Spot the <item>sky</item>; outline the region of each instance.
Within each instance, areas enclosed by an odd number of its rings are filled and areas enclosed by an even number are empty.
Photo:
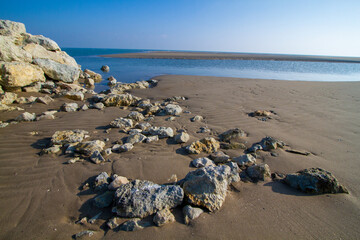
[[[40,34],[55,40],[62,47],[139,49],[211,51],[319,55],[342,56],[353,56],[360,57],[360,0],[354,0],[228,0],[101,0],[89,0],[17,1],[0,0],[0,18],[24,23],[28,32],[35,35]]]

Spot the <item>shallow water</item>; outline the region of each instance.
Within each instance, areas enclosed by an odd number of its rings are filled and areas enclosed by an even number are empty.
[[[148,50],[112,49],[65,49],[69,54],[75,58],[78,64],[82,65],[82,69],[88,68],[102,74],[105,79],[112,75],[119,81],[128,83],[142,80],[147,80],[157,75],[168,74],[196,75],[205,76],[252,78],[286,80],[315,81],[360,81],[360,64],[356,63],[315,62],[287,61],[259,60],[196,60],[174,59],[131,59],[107,58],[96,56],[102,54],[128,53],[131,52],[143,52]],[[102,73],[99,68],[103,65],[107,65],[111,68],[109,73]],[[98,88],[106,88],[107,80],[99,84]]]

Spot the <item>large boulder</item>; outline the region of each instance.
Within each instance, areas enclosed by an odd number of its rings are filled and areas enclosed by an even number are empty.
[[[27,32],[24,24],[19,22],[15,22],[8,20],[0,20],[0,35],[6,36],[19,35]]]
[[[33,35],[26,33],[28,34],[24,34],[25,40],[28,43],[33,43],[39,45],[43,47],[47,50],[52,51],[59,51],[60,49],[60,48],[56,42],[48,38],[41,35]]]
[[[348,190],[342,185],[338,181],[331,173],[323,169],[319,168],[309,168],[311,169],[306,169],[296,172],[298,173],[287,174],[284,180],[285,183],[292,187],[300,190],[307,193],[317,194],[336,193],[348,193]]]
[[[36,82],[44,82],[45,80],[44,72],[37,66],[28,63],[16,62],[0,62],[0,83],[6,90],[10,90],[14,88],[18,88],[26,86]]]
[[[183,110],[182,109],[179,105],[172,104],[168,104],[165,108],[164,110],[167,115],[179,115],[181,114]]]
[[[181,204],[183,200],[184,193],[181,187],[176,185],[159,185],[149,181],[143,180],[134,180],[134,181],[121,185],[117,190],[115,194],[115,201],[117,214],[121,217],[138,217],[142,218],[152,214],[156,212],[166,208],[170,209],[175,207]]]
[[[12,61],[27,62],[31,62],[32,58],[31,54],[27,52],[23,49],[15,44],[14,41],[16,41],[13,37],[9,36],[0,36],[0,61],[10,62]]]
[[[189,204],[205,208],[212,212],[220,209],[224,202],[227,192],[227,188],[230,183],[240,180],[237,166],[234,164],[228,164],[230,165],[211,166],[200,168],[194,171],[188,173],[184,179],[180,181],[185,194],[185,199]]]
[[[69,65],[59,63],[49,59],[42,59],[36,58],[33,62],[41,68],[48,77],[54,80],[62,81],[68,83],[72,83],[78,80],[80,71],[79,68],[74,67]]]

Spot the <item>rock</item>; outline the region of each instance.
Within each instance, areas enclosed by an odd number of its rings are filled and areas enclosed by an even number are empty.
[[[166,102],[174,102],[179,101],[186,100],[186,98],[182,96],[175,96],[165,99]]]
[[[41,35],[33,35],[27,34],[27,37],[26,42],[31,43],[33,43],[41,46],[45,48],[46,50],[51,51],[60,51],[60,48],[56,42],[48,38]]]
[[[94,202],[96,207],[101,208],[109,207],[112,204],[114,196],[114,192],[112,191],[106,191],[106,192],[96,197],[95,196]]]
[[[123,231],[133,231],[140,230],[144,228],[141,224],[141,219],[139,218],[135,218],[130,220],[129,220],[125,222],[122,225],[121,224],[119,229]]]
[[[144,141],[147,143],[149,143],[159,141],[159,138],[156,134],[155,136],[151,136],[147,137]]]
[[[27,32],[24,24],[19,22],[15,22],[8,20],[0,20],[0,35],[5,36],[19,35]]]
[[[24,87],[23,86],[22,91],[27,92],[40,92],[41,90],[41,84],[40,82],[36,82],[36,83],[31,85],[31,86]]]
[[[20,122],[23,121],[34,121],[36,118],[36,114],[34,113],[25,112],[19,115],[19,116],[15,118],[15,120]]]
[[[114,217],[112,218],[106,223],[107,225],[110,229],[114,229],[118,227],[119,225],[118,221],[121,220],[117,217]]]
[[[126,140],[126,143],[129,143],[134,144],[143,142],[146,138],[147,137],[140,133],[136,133],[138,134],[133,134],[128,136]]]
[[[200,130],[196,133],[209,133],[212,131],[207,127],[200,127]]]
[[[140,129],[130,129],[128,132],[129,135],[132,135],[141,133],[143,131]]]
[[[61,110],[67,112],[76,112],[78,109],[78,104],[76,103],[65,103],[61,106]]]
[[[130,143],[126,143],[122,145],[118,148],[119,153],[120,152],[127,152],[132,150],[134,146],[132,146],[134,145]]]
[[[127,178],[122,176],[116,176],[113,181],[109,184],[109,187],[108,185],[109,190],[115,190],[122,185],[127,183],[129,182]]]
[[[155,215],[152,221],[156,224],[155,225],[159,227],[164,225],[168,223],[175,222],[175,217],[171,212],[169,209],[165,209],[158,211]]]
[[[340,193],[348,193],[348,190],[342,185],[338,181],[331,173],[323,169],[319,168],[308,168],[310,169],[305,169],[292,174],[287,174],[284,180],[285,183],[292,187],[307,193],[316,194],[322,194],[333,193],[331,194]]]
[[[89,75],[91,79],[92,78],[95,82],[101,82],[102,80],[102,76],[99,74],[92,71],[88,69],[85,69],[83,72]]]
[[[187,225],[191,222],[189,221],[198,218],[204,211],[200,208],[196,208],[189,205],[186,205],[183,209],[182,211],[184,216],[184,221]]]
[[[190,119],[191,121],[192,122],[199,122],[203,120],[203,117],[199,115],[197,115]]]
[[[173,137],[174,135],[173,129],[169,127],[153,127],[155,126],[148,128],[147,133],[150,135],[156,135],[160,138],[164,138]]]
[[[72,83],[78,80],[80,71],[79,68],[74,67],[69,65],[59,63],[52,60],[36,58],[33,62],[40,67],[47,76],[52,79],[68,83]]]
[[[57,131],[54,133],[51,139],[51,143],[54,145],[64,145],[70,143],[75,143],[82,142],[86,137],[88,133],[87,131],[76,129],[78,130],[73,130]]]
[[[147,122],[143,122],[145,123],[139,123],[135,126],[136,128],[141,130],[144,131],[151,127],[151,124]]]
[[[22,48],[20,47],[15,44],[16,40],[16,39],[10,36],[1,36],[0,39],[0,61],[8,62],[12,62],[14,61],[19,62],[30,63],[32,60],[32,56]]]
[[[233,142],[231,143],[221,143],[220,146],[222,149],[245,149],[248,148],[244,145],[246,144],[241,143]]]
[[[96,189],[106,189],[108,188],[109,180],[109,175],[105,172],[103,172],[99,174],[95,179],[94,185]]]
[[[108,156],[112,154],[112,149],[110,148],[105,149],[102,153],[103,155]],[[106,142],[110,140],[109,139],[105,139]]]
[[[96,150],[91,154],[90,159],[93,163],[98,164],[105,162],[105,160],[101,154],[99,150]]]
[[[110,70],[109,66],[105,65],[104,64],[101,68],[101,71],[105,72],[109,72]]]
[[[279,148],[283,148],[286,144],[283,142],[271,137],[266,137],[262,139],[260,143],[257,143],[253,144],[253,146],[248,149],[247,150],[248,153],[257,152],[255,151],[261,150],[268,151]]]
[[[231,129],[219,135],[220,140],[226,142],[230,142],[234,140],[240,140],[242,138],[247,136],[247,134],[242,130],[238,128],[233,128],[235,129]]]
[[[88,104],[83,104],[80,108],[79,110],[85,111],[89,109],[90,108],[86,105]]]
[[[78,157],[74,157],[76,158],[73,158],[67,161],[67,164],[73,164],[77,162],[82,162],[85,160]]]
[[[220,209],[224,202],[227,193],[227,189],[228,185],[234,181],[239,181],[239,176],[236,168],[232,165],[221,165],[213,167],[213,166],[204,167],[188,173],[185,178],[181,180],[181,184],[185,194],[185,198],[188,203],[196,206],[203,207],[207,209],[212,212]]]
[[[128,93],[125,94],[110,94],[104,97],[103,102],[107,107],[112,106],[118,106],[116,107],[125,106],[129,106],[134,105],[141,99]]]
[[[119,117],[121,118],[116,118],[116,119],[110,122],[110,126],[114,128],[119,128],[123,130],[125,130],[129,129],[133,127],[133,121],[131,119],[125,118]]]
[[[302,155],[307,156],[311,154],[311,153],[306,151],[294,149],[287,149],[286,152],[290,152],[290,153]]]
[[[88,156],[92,155],[94,152],[98,151],[98,154],[102,155],[100,153],[103,149],[105,145],[105,142],[98,140],[94,140],[92,141],[87,141],[79,143],[76,147],[76,152],[77,152],[83,155]],[[97,157],[95,156],[94,156],[95,158]],[[102,156],[101,157],[103,160]]]
[[[262,117],[269,117],[271,115],[271,111],[263,110],[257,110],[252,113],[250,114],[255,117],[255,116]]]
[[[0,128],[3,128],[9,125],[9,123],[5,123],[1,121],[0,122]]]
[[[94,231],[86,230],[87,231],[83,231],[78,233],[73,236],[75,240],[76,239],[81,239],[85,237],[92,237],[94,235]]]
[[[4,94],[5,93],[1,85],[0,86],[0,94]]]
[[[47,80],[47,81],[42,83],[41,88],[48,89],[52,89],[56,87],[56,85],[53,81]]]
[[[230,161],[230,157],[223,152],[222,151],[218,151],[214,153],[213,152],[210,156],[210,160],[211,158],[216,164],[221,163],[225,163],[229,161]]]
[[[194,154],[198,154],[202,152],[213,153],[211,152],[216,152],[220,146],[219,142],[213,138],[211,137],[207,137],[192,143],[192,144],[186,147],[186,149],[189,153]]]
[[[165,121],[175,121],[176,117],[172,116],[167,118],[166,117]]]
[[[179,180],[178,179],[176,174],[172,174],[170,178],[166,180],[170,183],[175,183]]]
[[[16,93],[6,92],[4,94],[0,95],[0,103],[3,104],[12,104],[16,99],[17,101],[17,95]]]
[[[173,116],[179,115],[181,114],[183,110],[182,109],[179,105],[172,104],[168,104],[165,108],[164,110],[167,115],[175,115]]]
[[[4,62],[0,64],[0,85],[6,90],[10,90],[26,86],[36,82],[44,82],[45,80],[44,72],[37,66],[28,63],[18,62]]]
[[[143,114],[139,112],[133,111],[134,112],[130,112],[127,117],[128,118],[129,118],[137,122],[139,122],[143,120],[145,119],[143,118],[145,118]]]
[[[250,178],[254,181],[258,181],[259,180],[264,181],[266,177],[271,177],[271,174],[269,166],[267,164],[263,164],[257,165],[256,164],[247,168],[246,172]]]
[[[58,86],[63,90],[65,90],[61,92],[67,91],[66,92],[70,91],[68,92],[80,92],[85,93],[87,90],[81,86],[77,84],[73,83],[57,82],[57,86]]]
[[[54,99],[47,95],[46,96],[40,97],[37,98],[36,101],[43,104],[47,105],[53,101],[54,101]]]
[[[188,142],[190,138],[189,134],[185,132],[182,132],[180,133],[176,135],[175,134],[174,140],[178,143],[184,143]]]
[[[84,82],[87,86],[94,86],[95,84],[94,80],[90,78],[86,78]]]
[[[72,100],[79,101],[83,101],[84,99],[84,94],[82,92],[78,92],[68,91],[70,92],[66,92],[64,95],[64,97]]]
[[[92,107],[99,110],[103,110],[105,107],[105,105],[103,103],[99,102],[100,103],[96,103],[92,105]]]
[[[61,147],[63,146],[60,145],[53,145],[53,146],[42,150],[42,153],[47,154],[53,154],[57,153],[61,151]]]
[[[194,167],[198,168],[212,166],[216,166],[213,161],[208,158],[204,157],[203,158],[199,158],[195,159],[191,162]]]
[[[237,163],[239,167],[243,168],[252,166],[252,165],[256,164],[256,160],[255,157],[254,157],[250,154],[246,154],[235,158],[233,158],[233,162]]]
[[[168,208],[168,209],[173,208],[181,204],[183,200],[184,193],[181,187],[176,185],[160,185],[144,180],[136,180],[122,185],[117,189],[115,194],[117,214],[122,217],[145,217],[163,209]]]

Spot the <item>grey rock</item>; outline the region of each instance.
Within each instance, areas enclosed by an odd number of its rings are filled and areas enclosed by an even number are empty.
[[[82,72],[84,72],[85,76],[90,78],[94,79],[95,82],[101,82],[102,80],[102,76],[100,74],[96,73],[95,72],[88,69],[86,69]]]
[[[48,38],[41,35],[32,35],[28,34],[28,39],[27,37],[26,42],[30,43],[34,43],[39,45],[43,47],[47,50],[52,51],[59,51],[60,49],[60,48],[56,42]]]
[[[190,119],[192,122],[199,122],[203,120],[203,117],[199,115],[197,115]]]
[[[80,71],[79,68],[74,67],[66,64],[62,64],[48,59],[43,59],[35,58],[33,62],[41,68],[48,77],[54,80],[56,80],[68,83],[72,83],[78,80]]]
[[[92,141],[87,141],[79,143],[76,147],[76,152],[86,156],[91,156],[91,158],[97,159],[98,156],[99,159],[104,159],[98,155],[101,155],[100,153],[103,149],[106,143],[100,140],[94,140]],[[90,155],[97,151],[96,155],[92,156]]]
[[[114,198],[114,191],[106,191],[106,192],[94,198],[94,202],[96,207],[101,208],[109,207],[112,203]]]
[[[114,128],[119,128],[123,130],[125,130],[133,127],[133,121],[131,119],[125,118],[119,117],[121,118],[116,118],[116,119],[110,122],[110,126]]]
[[[123,231],[133,231],[140,230],[144,228],[142,225],[141,220],[140,218],[136,218],[129,220],[120,225],[120,227],[119,229]]]
[[[292,187],[300,190],[307,193],[316,194],[322,194],[333,193],[331,194],[340,193],[348,193],[348,190],[341,184],[338,181],[333,175],[333,174],[323,169],[319,168],[308,168],[310,169],[305,169],[292,174],[287,174],[284,180],[285,183]]]
[[[91,154],[90,159],[93,163],[98,164],[105,162],[105,160],[101,154],[99,150],[96,150]]]
[[[175,134],[174,140],[178,143],[185,143],[189,141],[190,139],[190,138],[189,134],[185,132],[182,132],[180,133],[176,135]]]
[[[220,209],[224,202],[227,193],[227,189],[228,185],[234,181],[239,181],[239,177],[237,171],[232,169],[233,165],[221,165],[215,167],[211,166],[200,168],[194,171],[188,173],[185,178],[181,180],[181,184],[183,188],[185,194],[185,198],[188,203],[196,206],[203,207],[207,209],[212,212]]]
[[[140,133],[136,133],[136,134],[129,135],[126,139],[126,143],[129,143],[134,144],[143,142],[146,138],[146,136],[144,136],[144,135]]]
[[[253,146],[248,149],[247,148],[247,152],[252,153],[250,152],[255,152],[259,150],[269,151],[272,150],[279,148],[282,148],[287,145],[284,142],[271,137],[265,137],[259,143],[255,143]]]
[[[164,138],[173,137],[174,135],[173,129],[170,127],[153,127],[155,126],[148,128],[147,133],[150,135],[156,135],[160,138]]]
[[[80,110],[85,111],[89,109],[89,108],[87,104],[83,104],[79,109]]]
[[[261,164],[257,165],[253,165],[247,168],[246,172],[251,179],[255,181],[261,180],[264,181],[266,177],[270,177],[271,175],[270,169],[268,165],[266,164]]]
[[[74,239],[81,239],[87,237],[92,237],[94,235],[94,231],[86,230],[84,231],[82,231],[74,235]]]
[[[143,180],[134,180],[134,181],[121,185],[117,190],[115,195],[116,203],[117,214],[122,217],[139,217],[143,218],[165,208],[173,208],[181,204],[183,200],[184,193],[181,187],[176,185],[159,185],[149,181]]]
[[[127,183],[129,182],[127,178],[122,176],[116,176],[113,180],[109,185],[109,187],[108,185],[109,190],[115,190],[122,185]]]
[[[15,61],[20,62],[26,62],[30,63],[32,61],[32,57],[30,53],[26,52],[24,49],[20,47],[15,44],[16,39],[10,36],[0,36],[0,61],[9,62]]]
[[[168,115],[175,115],[173,116],[179,115],[181,114],[183,110],[182,109],[179,105],[172,104],[168,104],[165,108],[164,110],[167,116]]]
[[[146,138],[144,142],[149,143],[159,141],[159,137],[156,135],[154,136],[150,136]]]
[[[129,113],[127,117],[137,122],[144,120],[145,117],[144,116],[142,113],[136,111],[132,111],[134,112]]]
[[[76,112],[78,109],[78,104],[76,103],[65,103],[61,106],[61,110],[67,112]]]
[[[237,166],[244,168],[244,167],[248,167],[254,165],[256,162],[256,158],[254,157],[250,154],[246,154],[235,158],[233,158],[233,161],[239,165]]]
[[[173,215],[169,209],[165,209],[158,211],[155,215],[153,219],[153,221],[157,227],[158,225],[159,227],[164,225],[175,221],[175,216]]]
[[[95,179],[95,180],[94,184],[95,188],[100,189],[104,189],[108,188],[109,180],[109,175],[105,172],[103,172],[99,174]]]
[[[61,151],[61,145],[55,145],[53,146],[42,150],[42,153],[49,154],[53,154],[57,153]]]
[[[94,104],[93,103],[92,107],[99,110],[103,110],[105,107],[105,105],[103,103],[99,102]]]
[[[204,157],[203,158],[199,158],[195,159],[191,162],[194,167],[198,168],[212,166],[216,166],[214,162],[208,158]]]
[[[210,160],[211,158],[216,164],[221,163],[225,163],[229,161],[230,161],[230,157],[223,152],[222,151],[218,151],[214,153],[213,152],[210,156]]]
[[[207,127],[200,127],[200,131],[199,129],[198,133],[209,133],[212,131]]]
[[[219,135],[219,139],[220,137],[221,141],[228,142],[235,140],[235,141],[238,140],[242,139],[242,138],[247,136],[247,134],[242,130],[238,128],[236,128],[228,130],[223,133]]]
[[[52,89],[56,87],[56,85],[53,81],[47,80],[47,81],[42,83],[41,88],[46,89]]]
[[[187,225],[191,222],[189,221],[198,218],[204,211],[200,208],[196,208],[189,205],[186,205],[183,209],[184,221]]]
[[[84,94],[82,92],[68,91],[69,92],[65,92],[64,97],[72,100],[79,101],[83,101],[84,99]]]
[[[15,118],[15,120],[20,122],[21,121],[32,121],[36,120],[36,114],[34,113],[25,112],[21,114]]]
[[[105,72],[109,72],[110,70],[109,66],[105,65],[104,64],[101,68],[101,71]]]
[[[43,104],[47,105],[54,101],[55,100],[50,97],[51,96],[45,95],[47,96],[39,97],[37,98],[36,101]]]
[[[120,152],[127,152],[132,150],[134,146],[132,146],[134,145],[130,143],[126,143],[122,145],[118,148],[119,153]]]
[[[140,130],[144,131],[151,127],[151,124],[147,122],[142,122],[144,123],[138,123],[135,127],[138,129],[142,129]]]

